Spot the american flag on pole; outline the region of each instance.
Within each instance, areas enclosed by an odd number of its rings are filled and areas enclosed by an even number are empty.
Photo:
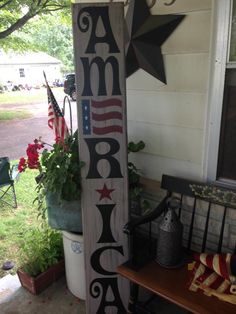
[[[49,85],[46,78],[45,73],[44,74],[47,88],[48,100],[48,126],[52,129],[53,129],[55,133],[55,137],[57,142],[63,140],[68,134],[68,128],[65,121],[64,117],[60,108]]]

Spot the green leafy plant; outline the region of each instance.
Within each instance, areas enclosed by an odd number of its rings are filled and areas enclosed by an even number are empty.
[[[49,192],[58,194],[60,199],[63,199],[69,201],[73,200],[77,200],[81,198],[81,167],[85,164],[79,160],[78,139],[77,132],[73,136],[69,136],[65,139],[64,143],[54,143],[52,150],[44,150],[42,154],[41,162],[42,170],[42,174],[38,182],[38,186],[37,190],[43,194]]]
[[[130,189],[137,188],[138,184],[139,186],[140,176],[141,178],[140,173],[136,166],[132,162],[128,162],[128,169],[129,187]],[[145,147],[145,143],[142,141],[135,143],[131,141],[131,142],[128,143],[128,154],[131,153],[135,153],[140,151],[144,149]]]
[[[48,225],[44,224],[40,227],[31,229],[23,236],[25,237],[20,240],[19,247],[19,257],[22,270],[31,276],[35,277],[49,268],[49,267],[58,262],[63,258],[63,245],[61,233],[52,229]]]
[[[39,170],[39,175],[36,177],[37,187],[36,186],[37,196],[35,200],[38,204],[38,208],[41,216],[44,218],[46,209],[45,202],[45,198],[48,193],[56,194],[59,200],[67,200],[65,201],[79,200],[81,196],[81,168],[84,164],[83,162],[79,162],[78,137],[77,131],[72,135],[68,135],[63,142],[61,141],[56,142],[50,149],[44,149],[40,160],[39,151],[44,148],[45,144],[41,139],[34,141],[34,144],[29,144],[26,151],[28,159],[21,157],[18,168],[21,173],[27,168]]]
[[[140,170],[136,167],[134,163],[130,162],[128,162],[128,169],[129,189],[129,199],[131,210],[133,207],[137,207],[146,210],[151,207],[150,206],[149,202],[146,200],[141,200],[141,196],[143,191],[143,188],[140,182],[141,176]],[[128,143],[128,154],[132,153],[136,153],[139,152],[145,148],[145,143],[142,141],[135,143],[131,141],[131,142]]]

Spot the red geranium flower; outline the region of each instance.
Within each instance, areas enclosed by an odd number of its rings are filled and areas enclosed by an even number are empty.
[[[42,143],[38,139],[34,139],[34,144],[28,144],[27,151],[26,149],[27,157],[27,161],[23,156],[20,160],[18,168],[20,172],[25,171],[25,170],[27,167],[31,169],[38,169],[40,168],[39,155],[39,150],[44,147]]]
[[[21,172],[25,171],[25,170],[27,166],[26,160],[23,156],[22,159],[21,157],[18,165],[18,169],[20,173]]]

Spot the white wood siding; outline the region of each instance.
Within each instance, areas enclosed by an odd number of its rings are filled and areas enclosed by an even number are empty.
[[[43,70],[46,73],[48,81],[52,82],[56,79],[61,79],[62,75],[60,69],[60,64],[30,64],[32,65],[22,64],[15,65],[9,64],[4,65],[0,65],[0,82],[4,85],[7,81],[11,81],[15,84],[28,84],[29,86],[40,85],[45,83],[43,74]],[[20,77],[19,69],[24,69],[25,77]]]
[[[144,152],[133,156],[139,168],[143,169],[143,175],[151,179],[160,180],[163,173],[202,179],[203,173],[204,139],[209,73],[209,53],[211,28],[212,0],[178,0],[171,6],[165,6],[163,2],[170,2],[159,0],[152,9],[152,14],[164,14],[175,13],[186,14],[185,18],[164,44],[162,50],[164,57],[167,85],[165,85],[142,70],[137,71],[127,81],[128,140],[142,140],[147,144]]]

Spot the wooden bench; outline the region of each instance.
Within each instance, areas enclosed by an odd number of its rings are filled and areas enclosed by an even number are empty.
[[[197,184],[206,185],[206,184],[169,176],[163,174],[161,188],[167,191],[166,195],[157,207],[148,215],[132,220],[124,227],[124,231],[129,237],[130,253],[130,257],[128,262],[118,267],[117,272],[122,276],[127,278],[130,282],[130,298],[128,308],[128,313],[152,313],[144,309],[143,305],[138,302],[139,287],[143,287],[154,294],[163,298],[183,308],[192,313],[205,314],[227,314],[236,313],[236,305],[221,301],[215,297],[209,297],[200,292],[193,292],[188,289],[190,274],[187,268],[187,263],[182,267],[174,269],[169,269],[159,266],[154,260],[155,256],[156,236],[152,229],[153,222],[162,215],[166,208],[166,200],[177,193],[180,199],[179,214],[180,219],[182,218],[184,209],[185,197],[191,197],[192,203],[190,217],[189,226],[185,243],[187,252],[192,252],[194,243],[194,227],[199,198],[195,196],[190,187],[190,184]],[[202,202],[206,205],[206,211],[205,226],[202,237],[200,252],[207,252],[207,244],[209,231],[212,217],[211,214],[215,204],[222,208],[222,218],[216,252],[221,254],[223,241],[227,211],[235,207],[228,204],[217,201],[207,198],[200,198],[200,202]],[[142,257],[149,257],[144,261]],[[144,229],[144,224],[149,227]],[[233,252],[236,253],[236,245]],[[142,251],[144,247],[146,251]]]

